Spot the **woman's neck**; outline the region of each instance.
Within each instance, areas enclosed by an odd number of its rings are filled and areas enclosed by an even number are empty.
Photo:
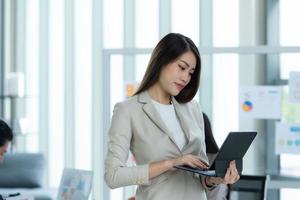
[[[159,85],[160,84],[156,84],[154,85],[148,89],[148,92],[151,98],[156,101],[162,104],[167,104],[165,105],[171,104],[171,96],[162,89]]]

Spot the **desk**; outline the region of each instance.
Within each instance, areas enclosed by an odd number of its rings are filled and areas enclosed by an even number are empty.
[[[33,200],[35,199],[31,196],[27,195],[20,195],[18,196],[5,198],[5,200]]]
[[[274,189],[291,188],[300,188],[300,177],[291,176],[283,175],[271,175],[269,180],[267,184],[267,188],[270,189]]]

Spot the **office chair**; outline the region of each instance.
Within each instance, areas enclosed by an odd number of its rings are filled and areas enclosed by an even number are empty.
[[[229,186],[229,200],[265,200],[266,198],[266,186],[268,178],[267,176],[261,176],[245,175],[241,175],[240,180],[234,184]]]

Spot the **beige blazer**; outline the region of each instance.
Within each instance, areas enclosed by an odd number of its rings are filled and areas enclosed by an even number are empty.
[[[114,188],[132,185],[138,185],[136,196],[136,200],[164,200],[168,199],[177,200],[206,200],[205,187],[204,180],[191,173],[179,170],[170,170],[151,180],[148,179],[149,171],[149,165],[151,162],[175,158],[181,155],[189,154],[198,155],[204,160],[208,162],[206,154],[203,117],[200,107],[196,101],[180,104],[172,97],[172,101],[181,126],[185,134],[187,143],[181,151],[176,144],[175,141],[154,106],[147,91],[130,98],[123,102],[116,104],[114,110],[109,135],[108,150],[105,161],[105,179],[107,184],[110,188]],[[136,166],[126,166],[129,149],[136,158]]]

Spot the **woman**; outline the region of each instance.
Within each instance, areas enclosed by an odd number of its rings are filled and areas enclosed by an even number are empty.
[[[209,161],[211,161],[216,157],[219,150],[219,148],[215,140],[213,135],[210,121],[208,117],[204,112],[203,115],[205,131],[205,135],[206,153]],[[210,190],[206,191],[208,200],[227,200],[229,191],[228,185],[224,184],[220,184]]]
[[[163,200],[167,199],[178,200],[206,200],[205,190],[221,183],[235,183],[239,178],[234,162],[231,163],[224,178],[199,177],[192,173],[173,169],[177,165],[187,165],[207,169],[208,165],[205,149],[203,118],[201,108],[195,101],[191,101],[197,92],[199,85],[201,66],[200,56],[197,48],[191,39],[180,34],[170,33],[160,40],[152,54],[145,74],[141,84],[134,96],[125,101],[115,105],[109,135],[110,139],[105,164],[105,179],[108,186],[114,188],[137,184],[136,200]],[[126,167],[129,149],[135,157],[137,166]]]

